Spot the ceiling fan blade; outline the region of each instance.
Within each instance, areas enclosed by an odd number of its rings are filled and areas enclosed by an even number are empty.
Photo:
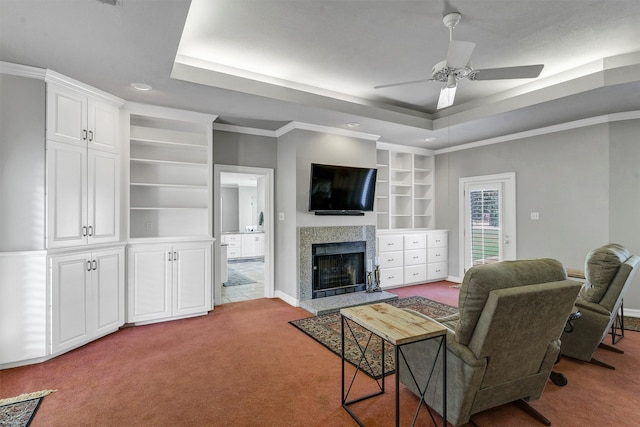
[[[453,104],[457,87],[458,86],[449,87],[445,86],[441,89],[437,107],[437,109],[445,108],[450,106]]]
[[[452,40],[449,45],[446,62],[447,66],[454,69],[463,68],[468,64],[471,56],[476,44],[472,42],[460,41],[456,41]]]
[[[422,79],[420,80],[408,81],[404,82],[388,84],[376,86],[375,85],[374,89],[379,89],[383,88],[399,86],[425,82],[434,81],[434,79]]]
[[[474,80],[489,80],[510,79],[531,78],[535,78],[539,76],[544,66],[543,64],[538,64],[536,65],[522,66],[499,68],[474,70],[474,75],[469,79]]]

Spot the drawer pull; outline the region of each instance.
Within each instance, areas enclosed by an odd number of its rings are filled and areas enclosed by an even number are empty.
[[[415,245],[417,245],[419,242],[416,240],[414,240],[413,243]]]
[[[387,243],[387,246],[392,246],[395,244],[393,243]]]
[[[412,274],[415,276],[416,276],[420,274],[421,273],[419,273],[416,272]]]
[[[390,262],[394,261],[394,258],[390,258],[389,260],[388,258],[388,262]]]
[[[413,259],[417,259],[420,257],[418,256],[413,256]]]
[[[387,279],[393,279],[396,277],[392,276],[388,276]]]

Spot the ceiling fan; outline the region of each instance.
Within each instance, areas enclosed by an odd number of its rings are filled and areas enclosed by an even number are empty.
[[[443,16],[443,23],[450,31],[450,42],[446,59],[437,63],[432,69],[431,78],[397,83],[387,84],[373,87],[377,89],[433,81],[446,83],[441,90],[438,102],[437,109],[444,108],[453,105],[458,80],[464,79],[473,80],[492,80],[534,78],[539,76],[544,66],[543,64],[500,68],[480,69],[473,69],[469,61],[476,44],[471,42],[453,40],[453,30],[460,21],[462,15],[456,11]]]

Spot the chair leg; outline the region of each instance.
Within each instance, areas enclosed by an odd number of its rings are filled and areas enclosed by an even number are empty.
[[[624,351],[616,347],[606,344],[603,342],[602,341],[599,345],[599,347],[607,350],[610,351],[621,354],[624,354]]]
[[[607,368],[612,370],[616,370],[614,366],[601,361],[594,358],[593,358],[588,362],[590,363],[599,366]]]
[[[538,411],[522,399],[520,399],[513,402],[515,406],[524,411],[535,419],[540,422],[546,426],[551,426],[551,422]]]

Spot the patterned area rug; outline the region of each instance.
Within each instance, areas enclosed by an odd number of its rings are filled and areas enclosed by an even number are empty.
[[[634,317],[624,316],[624,329],[626,330],[640,332],[640,318],[636,317]]]
[[[341,317],[339,312],[327,314],[291,321],[290,323],[320,343],[339,356],[341,356],[342,337],[341,330]],[[401,308],[409,308],[434,318],[438,318],[457,313],[457,308],[419,296],[413,296],[388,302],[388,304]],[[357,343],[363,348],[369,336],[369,332],[356,324],[350,322],[351,328],[356,336],[357,342],[347,329],[345,329],[345,359],[355,366],[359,363],[361,353]],[[373,378],[382,378],[381,351],[381,339],[374,335],[367,349],[366,355],[369,365],[363,362],[362,370]],[[388,375],[394,372],[394,363],[393,346],[385,341],[385,352],[384,375]]]
[[[23,427],[29,426],[38,409],[43,398],[56,390],[44,390],[37,392],[24,394],[16,397],[4,399],[0,399],[0,426]]]

